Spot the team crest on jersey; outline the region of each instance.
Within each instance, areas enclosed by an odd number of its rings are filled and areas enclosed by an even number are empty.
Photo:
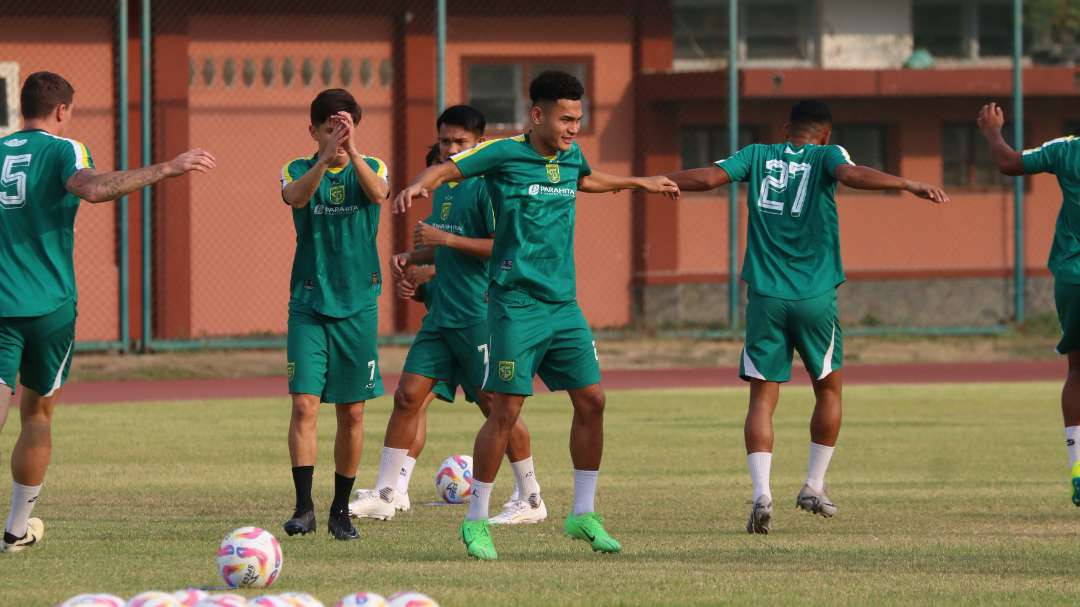
[[[330,200],[333,205],[341,205],[345,200],[345,186],[342,184],[333,184],[330,188]]]
[[[293,380],[295,376],[295,362],[287,362],[287,377],[289,381]]]
[[[514,378],[515,372],[515,361],[499,361],[498,368],[499,376],[502,381],[510,381]]]
[[[452,207],[452,201],[447,201],[442,203],[440,213],[440,221],[446,221],[450,214]]]
[[[546,165],[546,171],[548,179],[552,183],[560,183],[560,172],[559,165],[553,162]]]
[[[11,139],[4,142],[4,145],[10,147],[19,147],[27,143],[27,139]]]

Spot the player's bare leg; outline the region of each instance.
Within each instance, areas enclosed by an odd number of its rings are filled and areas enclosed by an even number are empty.
[[[473,490],[466,519],[462,524],[461,535],[469,556],[483,560],[495,560],[497,556],[488,529],[489,508],[491,492],[503,455],[507,449],[511,433],[520,415],[526,396],[501,393],[493,393],[490,413],[478,432],[474,444],[473,458],[474,472]]]
[[[363,443],[363,425],[364,401],[335,405],[337,428],[334,448],[335,470],[334,497],[331,505],[328,523],[329,532],[335,539],[342,540],[358,539],[359,535],[349,519],[349,498],[351,494],[360,460]]]
[[[29,517],[38,498],[51,458],[51,427],[54,408],[59,392],[44,396],[24,386],[20,401],[21,430],[11,455],[11,468],[13,484],[10,512],[6,521],[4,536],[0,547],[3,551],[15,552],[35,544],[43,536],[43,526],[40,519]]]
[[[605,530],[602,518],[595,512],[595,495],[603,448],[603,419],[606,397],[600,383],[569,391],[574,411],[570,435],[570,447],[574,468],[574,505],[564,524],[564,532],[572,538],[589,542],[594,551],[609,553],[618,553],[622,546]]]
[[[1072,501],[1076,506],[1080,506],[1080,350],[1067,352],[1068,370],[1061,397],[1061,405],[1071,472],[1071,481],[1073,490]]]
[[[813,382],[816,402],[810,425],[811,443],[809,451],[807,477],[804,485],[797,498],[797,507],[809,512],[828,518],[836,515],[837,509],[826,494],[824,479],[840,430],[842,414],[842,370],[836,370],[824,378]]]
[[[779,383],[755,379],[750,381],[750,394],[748,410],[744,425],[744,439],[746,447],[748,466],[754,489],[752,510],[746,526],[748,533],[766,534],[770,531],[772,508],[772,498],[769,484],[774,435],[773,424],[773,417],[779,398]]]
[[[287,535],[306,534],[314,531],[316,527],[313,502],[311,492],[314,466],[317,458],[317,420],[321,400],[319,396],[308,394],[292,394],[292,406],[288,436],[288,441],[296,498],[296,502],[293,515],[284,525]]]
[[[502,512],[488,520],[493,524],[533,524],[546,520],[547,514],[546,504],[542,500],[540,489],[536,476],[531,450],[531,438],[522,416],[519,415],[511,430],[506,452],[515,476],[514,492],[504,505]],[[486,417],[490,417],[493,399],[492,393],[480,391],[477,395],[476,405]]]

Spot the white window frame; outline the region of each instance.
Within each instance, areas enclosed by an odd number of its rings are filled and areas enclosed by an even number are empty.
[[[19,76],[19,63],[11,61],[0,61],[0,77],[7,83],[6,90],[0,92],[5,97],[8,110],[7,120],[8,126],[0,126],[0,137],[5,136],[20,129],[20,115],[19,92],[20,83]]]
[[[999,10],[1012,10],[1011,4],[1004,0],[931,0],[935,3],[957,5],[962,8],[964,21],[961,42],[966,52],[964,56],[954,57],[934,57],[936,64],[943,66],[969,66],[973,63],[978,63],[990,67],[994,67],[1011,65],[1011,55],[982,55],[979,46],[979,11],[985,8],[979,5],[994,4],[1000,4]],[[915,1],[912,5],[912,36],[914,41],[914,9]]]
[[[821,43],[821,8],[819,0],[807,0],[808,14],[804,27],[803,35],[806,47],[805,52],[806,59],[794,58],[748,58],[747,27],[748,16],[744,2],[740,4],[738,14],[739,23],[737,48],[738,60],[742,67],[781,67],[785,68],[814,67],[820,64],[819,52]],[[726,52],[723,57],[711,58],[674,59],[673,66],[674,71],[696,71],[726,68],[728,61]],[[687,3],[699,6],[717,5],[728,11],[727,0],[691,0]]]

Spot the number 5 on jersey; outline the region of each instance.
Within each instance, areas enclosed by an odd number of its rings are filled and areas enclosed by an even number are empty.
[[[26,196],[26,184],[27,176],[25,172],[19,172],[14,169],[30,166],[32,154],[23,154],[4,157],[3,165],[0,169],[0,184],[5,189],[13,187],[16,192],[12,195],[4,191],[0,191],[0,205],[4,208],[20,208],[25,206]]]

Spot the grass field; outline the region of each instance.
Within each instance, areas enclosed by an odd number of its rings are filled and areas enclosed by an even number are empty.
[[[561,534],[572,485],[566,442],[570,408],[563,395],[538,396],[526,406],[538,472],[551,517],[543,525],[495,529],[498,563],[467,562],[456,533],[464,508],[427,506],[436,464],[448,454],[469,451],[480,414],[465,405],[433,405],[428,444],[411,486],[414,510],[389,523],[362,522],[360,542],[333,542],[324,532],[331,482],[332,411],[327,407],[319,424],[323,449],[315,479],[320,531],[317,537],[287,538],[279,530],[293,503],[285,438],[287,399],[61,407],[56,416],[54,459],[36,515],[45,519],[46,535],[42,546],[0,560],[0,605],[49,605],[82,591],[123,594],[219,583],[212,555],[225,532],[242,525],[260,525],[281,536],[285,560],[275,591],[305,590],[330,605],[347,592],[419,589],[446,605],[676,605],[810,603],[1076,603],[1080,510],[1070,504],[1055,384],[866,387],[847,390],[844,428],[828,479],[840,516],[828,521],[795,511],[793,504],[804,474],[810,397],[808,388],[787,388],[778,411],[773,490],[778,506],[771,536],[748,536],[743,530],[750,494],[741,437],[745,390],[611,392],[598,507],[625,553],[601,557]],[[368,407],[367,442],[357,486],[372,486],[390,401],[384,397]],[[0,439],[4,469],[19,425],[15,413]],[[505,465],[493,501],[500,504],[513,485]]]

